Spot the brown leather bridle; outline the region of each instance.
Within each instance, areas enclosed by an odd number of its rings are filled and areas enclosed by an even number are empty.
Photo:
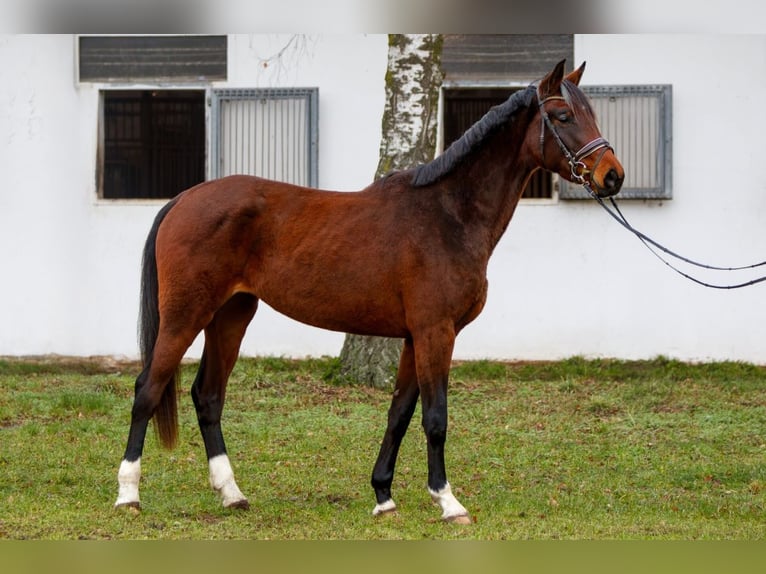
[[[586,144],[576,153],[571,152],[558,133],[544,108],[545,103],[552,100],[567,100],[562,96],[550,96],[542,100],[538,86],[537,93],[539,110],[542,119],[541,124],[540,143],[542,156],[544,160],[545,129],[546,125],[553,135],[556,142],[569,163],[572,177],[575,182],[581,185],[589,183],[589,174],[596,169],[607,150],[615,151],[605,138],[599,137]],[[593,166],[593,170],[589,170],[583,160],[598,150],[602,150]]]

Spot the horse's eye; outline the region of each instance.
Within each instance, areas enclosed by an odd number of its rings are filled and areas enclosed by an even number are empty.
[[[567,111],[561,111],[557,116],[558,121],[562,123],[566,123],[570,122],[572,118],[571,114]]]

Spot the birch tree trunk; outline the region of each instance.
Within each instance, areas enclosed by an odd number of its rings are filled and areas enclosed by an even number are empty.
[[[441,70],[442,36],[426,34],[408,34],[404,35],[389,35],[389,48],[386,78],[386,100],[382,124],[382,136],[379,162],[375,177],[380,177],[391,171],[408,168],[433,159],[436,147],[439,92],[443,76]],[[352,335],[346,336],[340,356],[339,378],[346,382],[382,388],[392,388],[395,378],[402,346],[402,340]]]

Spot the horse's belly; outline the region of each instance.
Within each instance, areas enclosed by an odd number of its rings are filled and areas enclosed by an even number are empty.
[[[291,288],[287,285],[279,293],[259,293],[260,299],[277,311],[297,321],[316,327],[340,332],[387,337],[405,337],[407,333],[403,310],[393,297],[387,297],[383,294],[372,297],[361,297],[357,294],[349,294],[348,290],[336,290],[332,293],[314,293],[301,287]]]

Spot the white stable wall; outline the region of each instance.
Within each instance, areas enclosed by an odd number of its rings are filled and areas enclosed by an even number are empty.
[[[140,254],[145,237],[161,202],[100,202],[94,189],[99,86],[76,84],[74,36],[0,36],[0,355],[60,354],[137,356],[136,324]],[[766,338],[766,284],[735,291],[712,291],[695,285],[672,273],[590,201],[562,201],[551,205],[521,204],[490,264],[490,295],[483,314],[459,336],[455,354],[457,358],[553,359],[571,356],[647,358],[660,354],[685,360],[743,360],[766,364],[763,342]],[[626,215],[642,230],[688,255],[713,262],[738,264],[766,259],[766,182],[760,169],[766,150],[761,100],[766,86],[766,36],[728,35],[575,36],[575,59],[588,61],[584,84],[673,83],[673,200],[622,203]],[[351,191],[368,185],[377,167],[387,53],[386,35],[329,35],[313,35],[291,45],[278,60],[269,60],[285,46],[290,35],[229,36],[229,79],[219,87],[320,87],[320,187]],[[262,305],[247,334],[242,351],[248,355],[336,355],[344,336],[297,324]],[[188,356],[198,356],[202,346],[198,339]]]

